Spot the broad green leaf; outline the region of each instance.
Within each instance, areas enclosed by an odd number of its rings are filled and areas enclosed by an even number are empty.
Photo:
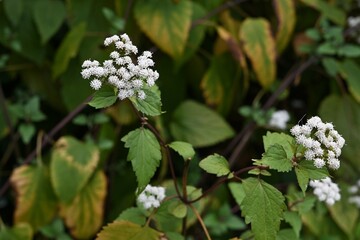
[[[246,195],[242,184],[233,182],[232,182],[228,184],[230,191],[236,202],[240,207],[242,203],[242,202]]]
[[[11,175],[10,180],[17,194],[16,199],[16,207],[14,215],[14,222],[17,223],[26,222],[30,224],[35,232],[39,228],[51,222],[57,211],[57,200],[50,183],[49,172],[47,168],[41,165],[35,166],[27,166],[23,165],[23,166],[16,168]]]
[[[322,179],[328,176],[329,176],[329,174],[326,167],[320,168],[320,169],[315,167],[313,163],[313,161],[303,160],[302,159],[295,167],[295,171],[299,186],[301,186],[300,187],[304,194],[307,188],[307,187],[310,180],[317,180]]]
[[[149,130],[142,127],[128,133],[128,134],[121,139],[125,143],[125,147],[130,149],[127,158],[131,163],[137,177],[139,191],[142,191],[150,181],[154,175],[162,157],[161,152],[160,146],[154,134]]]
[[[295,5],[294,1],[292,0],[274,0],[274,6],[275,8],[278,21],[278,25],[276,36],[276,43],[277,51],[278,55],[285,49],[288,44],[289,41],[294,30],[296,20]]]
[[[216,174],[218,177],[226,175],[230,173],[230,167],[228,162],[223,156],[216,154],[215,154],[207,157],[199,162],[199,166],[204,170],[209,173],[214,174]]]
[[[103,221],[105,200],[107,184],[105,172],[101,171],[97,171],[88,182],[77,195],[74,199],[70,204],[62,203],[60,206],[60,215],[64,220],[67,227],[69,228],[72,235],[73,236],[78,239],[88,239],[94,235],[99,229],[102,225]]]
[[[65,72],[69,64],[70,60],[76,56],[78,52],[79,47],[85,35],[86,31],[86,23],[80,23],[72,28],[67,34],[61,44],[56,53],[54,61],[52,68],[52,74],[54,79],[58,78],[61,74]]]
[[[135,18],[143,32],[162,50],[174,58],[179,58],[183,53],[188,38],[191,25],[192,9],[192,3],[187,0],[183,0],[176,3],[170,0],[139,0],[134,7]]]
[[[339,61],[338,66],[340,73],[346,81],[348,83],[350,92],[356,100],[360,103],[360,82],[358,78],[359,78],[360,74],[360,67],[355,61],[348,59],[344,60],[346,61],[340,62]]]
[[[265,153],[267,151],[269,147],[275,144],[278,144],[282,146],[286,152],[286,155],[288,159],[291,159],[294,155],[293,145],[294,143],[294,139],[292,136],[282,133],[270,132],[266,132],[268,133],[264,136],[263,137],[263,141]]]
[[[212,59],[211,64],[201,81],[201,86],[206,103],[210,106],[213,106],[220,113],[224,115],[228,113],[232,106],[233,101],[235,96],[239,94],[239,90],[237,82],[238,82],[237,69],[238,71],[237,63],[233,59],[230,54],[223,54],[218,56],[214,56]]]
[[[47,117],[41,112],[40,107],[40,100],[38,96],[33,96],[24,106],[24,113],[26,117],[27,118],[32,120],[33,121],[41,121],[45,119]]]
[[[39,0],[34,2],[33,11],[34,20],[41,37],[41,41],[44,45],[58,30],[65,19],[66,15],[66,10],[65,6],[63,2],[59,0],[50,0],[52,1],[44,0]]]
[[[261,18],[246,18],[246,20],[242,23],[240,31],[240,38],[244,45],[244,49],[246,54],[250,59],[255,73],[260,84],[265,88],[269,88],[275,80],[276,74],[276,62],[275,45],[275,41],[272,36],[271,29],[269,22],[265,19]]]
[[[125,210],[115,219],[119,221],[122,220],[127,221],[140,225],[144,225],[146,221],[146,218],[142,211],[138,208],[133,207]]]
[[[11,228],[8,227],[3,225],[0,226],[0,239],[5,240],[32,240],[33,238],[33,230],[29,224],[27,223],[19,223],[17,224]]]
[[[19,22],[22,16],[24,8],[23,1],[24,0],[4,0],[3,2],[5,13],[7,17],[10,21],[13,26],[16,26]]]
[[[168,146],[181,155],[184,159],[185,160],[190,160],[194,157],[195,153],[195,151],[191,144],[190,144],[186,142],[179,141],[175,141],[168,144]]]
[[[346,14],[343,10],[324,0],[302,0],[300,1],[314,8],[319,11],[326,17],[335,23],[339,25],[344,26],[346,22]]]
[[[313,195],[306,195],[304,196],[303,192],[296,192],[286,195],[286,197],[288,200],[288,206],[292,206],[291,209],[299,212],[300,216],[301,215],[309,211],[313,208],[315,203],[317,200],[317,198]],[[284,215],[286,221],[290,222],[288,218]]]
[[[170,129],[173,136],[177,140],[188,142],[195,147],[204,147],[213,145],[231,137],[234,136],[234,131],[228,123],[220,116],[214,111],[199,103],[189,100],[182,103],[175,111],[173,115],[172,121],[170,123]]]
[[[151,87],[153,88],[142,88],[146,95],[146,98],[143,100],[136,97],[134,97],[130,98],[131,102],[132,102],[136,109],[145,114],[151,116],[156,116],[161,114],[161,108],[162,104],[160,95],[160,91],[155,87]]]
[[[178,218],[184,218],[187,214],[187,207],[183,202],[178,199],[174,199],[176,200],[172,201],[168,208],[169,212],[173,215]]]
[[[301,229],[302,227],[301,217],[300,217],[299,213],[290,211],[286,211],[285,213],[284,211],[284,220],[289,223],[292,227],[297,237],[298,238],[299,238]]]
[[[28,144],[34,135],[36,131],[35,126],[33,124],[29,123],[24,123],[20,125],[18,130],[19,130],[20,135],[22,139],[25,144]]]
[[[93,107],[97,109],[105,108],[110,106],[114,104],[116,102],[117,98],[114,88],[110,86],[105,86],[102,86],[102,88],[95,92],[94,96],[88,104]]]
[[[242,213],[245,217],[246,223],[251,223],[251,230],[255,235],[255,239],[276,239],[277,233],[279,230],[280,222],[283,217],[283,212],[286,208],[285,199],[281,192],[269,184],[260,179],[252,178],[248,178],[243,180],[242,184],[246,195],[241,204]]]
[[[288,228],[286,229],[282,229],[279,231],[277,237],[276,235],[276,240],[290,240],[288,239],[294,240],[298,240],[299,238],[296,234],[294,230],[292,229],[288,229]]]
[[[180,233],[174,232],[165,232],[165,236],[166,236],[168,240],[185,240],[184,235],[183,237]]]
[[[335,55],[337,52],[337,46],[336,46],[330,42],[325,42],[321,44],[320,44],[316,50],[316,51],[318,54],[327,55]]]
[[[321,62],[324,67],[326,71],[330,76],[335,77],[337,74],[339,70],[338,63],[335,59],[330,57],[325,57],[327,58],[322,58]]]
[[[115,240],[113,239],[122,240],[160,240],[163,234],[147,226],[143,227],[134,223],[126,221],[120,220],[122,221],[116,221],[105,226],[101,232],[97,236],[96,240]]]
[[[339,56],[352,57],[359,57],[360,55],[360,46],[353,44],[346,44],[344,45],[339,47],[338,50],[338,54]]]
[[[87,183],[97,166],[99,159],[99,151],[95,146],[81,142],[74,138],[69,136],[58,139],[52,152],[50,167],[51,171],[51,181],[56,194],[62,202],[67,203],[71,202]]]
[[[262,158],[259,162],[262,164],[269,166],[270,169],[274,169],[280,172],[287,172],[291,170],[293,166],[291,158],[289,159],[287,156],[285,148],[281,145],[276,143],[276,144],[270,146],[267,150],[263,155]]]

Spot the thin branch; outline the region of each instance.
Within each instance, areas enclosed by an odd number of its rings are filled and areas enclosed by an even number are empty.
[[[199,213],[196,209],[192,204],[187,205],[190,206],[190,207],[196,216],[203,229],[204,232],[208,240],[211,240],[211,238],[207,229]]]

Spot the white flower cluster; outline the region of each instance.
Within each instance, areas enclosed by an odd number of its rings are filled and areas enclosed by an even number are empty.
[[[311,180],[309,184],[310,186],[314,188],[314,193],[320,201],[325,201],[327,205],[332,205],[341,198],[340,191],[340,190],[337,184],[332,182],[330,178],[326,176],[326,178],[319,180]]]
[[[145,209],[148,209],[152,207],[157,208],[159,207],[161,202],[165,197],[165,188],[161,187],[157,187],[149,185],[147,185],[145,189],[138,197],[137,201],[143,205]]]
[[[316,116],[309,119],[305,125],[295,125],[290,131],[293,136],[295,136],[296,142],[306,148],[304,155],[305,159],[314,161],[314,166],[321,169],[326,163],[328,167],[332,169],[338,169],[340,166],[340,162],[338,158],[341,154],[341,150],[345,143],[344,139],[334,128],[333,124],[329,123],[323,123],[319,117]]]
[[[360,16],[354,17],[351,16],[347,19],[349,27],[354,28],[355,28],[353,32],[350,33],[352,37],[356,38],[357,43],[359,43],[360,45],[360,30],[358,28],[360,25]],[[360,4],[360,0],[359,3]],[[360,5],[358,6],[360,7]]]
[[[355,204],[359,209],[360,207],[360,180],[358,180],[356,184],[350,187],[348,190],[351,195],[349,198],[349,202]]]
[[[290,118],[289,113],[285,110],[278,110],[273,113],[269,122],[269,126],[284,130],[285,128],[286,130],[287,122],[288,122]]]
[[[118,89],[118,98],[121,100],[131,97],[135,95],[140,99],[145,99],[146,95],[143,89],[146,85],[150,87],[154,85],[159,76],[158,72],[151,69],[154,65],[154,61],[152,59],[152,53],[148,51],[144,51],[141,55],[137,57],[137,64],[134,64],[130,54],[136,55],[138,51],[137,47],[133,45],[127,34],[124,34],[120,36],[116,35],[106,38],[104,42],[105,47],[111,44],[115,45],[116,50],[110,53],[110,59],[103,62],[101,66],[97,60],[85,60],[82,65],[83,71],[82,69],[81,74],[84,79],[88,79],[92,78],[90,85],[94,90],[99,90],[104,82],[114,86]]]

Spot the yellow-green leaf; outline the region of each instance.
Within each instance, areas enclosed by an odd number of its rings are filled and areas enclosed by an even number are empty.
[[[47,167],[39,165],[38,166],[22,166],[15,169],[11,176],[10,180],[16,193],[16,207],[14,215],[14,219],[15,223],[26,222],[30,224],[35,231],[40,227],[49,223],[55,215],[57,208],[57,200],[50,183],[49,172]]]
[[[0,229],[0,239],[3,240],[32,240],[33,238],[33,231],[31,227],[28,223],[21,223],[17,224],[11,228],[10,228],[6,226],[1,226]]]
[[[247,18],[243,23],[240,30],[240,38],[244,45],[244,49],[246,54],[250,59],[255,73],[260,84],[265,88],[267,88],[274,82],[276,74],[276,66],[275,45],[275,41],[272,36],[269,22],[265,19],[261,18]]]
[[[99,160],[99,151],[95,146],[83,143],[69,136],[67,137],[63,137],[58,140],[52,153],[51,166],[50,164],[51,172],[51,180],[56,194],[62,202],[71,202],[74,198],[86,184],[96,167]]]
[[[192,9],[192,5],[190,1],[186,0],[181,0],[176,3],[171,0],[139,0],[135,6],[134,13],[135,11],[135,17],[142,31],[162,50],[174,58],[179,58],[183,53],[188,38],[191,25]]]
[[[120,220],[122,221],[116,221],[104,227],[102,231],[98,234],[96,240],[112,240],[116,239],[117,240],[160,240],[163,234],[147,226],[143,227],[134,223],[126,221]]]
[[[75,238],[80,239],[88,239],[94,235],[98,231],[101,226],[103,221],[104,209],[104,205],[106,193],[106,177],[103,171],[97,171],[87,184],[79,193],[74,199],[71,204],[60,204],[60,214],[64,219],[66,226],[70,229],[71,233]]]
[[[276,37],[276,43],[277,53],[280,54],[286,47],[289,41],[294,29],[296,20],[295,8],[294,4],[294,0],[274,0],[274,5],[278,20],[278,27]]]

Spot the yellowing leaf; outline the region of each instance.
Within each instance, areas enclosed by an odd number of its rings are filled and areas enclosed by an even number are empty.
[[[52,155],[50,169],[51,167],[51,180],[56,194],[62,202],[70,202],[85,185],[94,171],[99,160],[99,150],[94,146],[83,143],[71,137],[61,137],[56,143]]]
[[[277,53],[280,54],[286,47],[289,41],[294,29],[296,20],[295,8],[294,4],[294,0],[274,0],[274,4],[277,15],[278,21],[278,27],[276,37],[276,41]]]
[[[103,218],[104,212],[104,205],[106,193],[106,177],[103,171],[97,171],[87,184],[79,193],[74,199],[71,204],[60,204],[60,215],[63,217],[67,227],[69,228],[73,236],[79,239],[88,239],[94,235],[102,225]]]
[[[180,57],[183,53],[188,38],[191,25],[192,9],[192,5],[190,1],[186,0],[181,0],[176,3],[171,0],[139,0],[135,6],[134,13],[135,11],[135,17],[142,31],[162,50],[174,58]]]
[[[98,234],[96,240],[115,240],[113,239],[120,240],[159,240],[163,234],[147,226],[143,227],[134,223],[126,221],[120,220],[122,221],[116,221],[104,227],[102,231]]]
[[[272,36],[269,22],[267,20],[260,18],[247,18],[243,23],[240,30],[240,38],[244,45],[244,49],[246,54],[250,59],[255,73],[260,84],[265,88],[267,88],[274,82],[276,74],[275,51],[275,42]]]
[[[40,227],[49,223],[55,215],[57,208],[57,200],[50,183],[48,169],[43,166],[22,166],[15,169],[10,178],[11,183],[15,189],[16,195],[16,207],[14,215],[14,219],[15,223],[25,222],[29,223],[35,231]]]

